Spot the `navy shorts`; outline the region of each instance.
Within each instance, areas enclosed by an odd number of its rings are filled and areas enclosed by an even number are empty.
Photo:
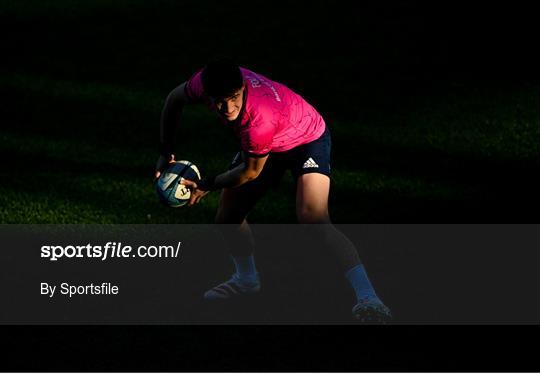
[[[331,138],[329,129],[326,127],[325,132],[317,139],[309,143],[294,148],[284,152],[271,152],[260,175],[254,180],[246,184],[252,184],[263,185],[267,187],[276,187],[281,180],[286,170],[291,170],[295,183],[300,175],[311,173],[318,173],[330,176],[330,166]],[[242,163],[245,157],[243,152],[238,152],[230,165],[229,169],[232,169]]]

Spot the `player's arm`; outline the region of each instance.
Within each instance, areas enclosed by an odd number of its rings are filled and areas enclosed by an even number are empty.
[[[268,155],[261,157],[252,157],[246,156],[244,162],[243,162],[233,169],[216,176],[205,178],[197,183],[190,181],[184,181],[184,184],[193,190],[188,206],[198,203],[200,199],[210,191],[225,188],[232,188],[237,187],[255,179],[259,176],[263,169],[267,159]]]
[[[211,185],[207,186],[203,185],[198,187],[202,189],[212,187],[209,189],[234,188],[253,180],[259,176],[265,165],[268,155],[261,157],[254,157],[246,156],[244,162],[233,169],[219,175],[214,178],[214,181],[210,181]]]
[[[188,102],[185,92],[186,81],[170,92],[166,99],[161,115],[160,126],[160,155],[156,167],[155,177],[158,178],[162,170],[165,168],[168,163],[174,162],[174,156],[173,152],[176,130],[180,125],[184,105]]]

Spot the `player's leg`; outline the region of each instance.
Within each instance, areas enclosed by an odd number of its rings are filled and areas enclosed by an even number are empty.
[[[317,173],[301,174],[297,179],[296,209],[298,221],[304,224],[309,224],[308,228],[312,233],[316,235],[335,253],[339,265],[345,272],[353,268],[361,263],[358,251],[352,242],[331,223],[328,211],[328,199],[330,188],[330,178],[326,175]]]
[[[245,191],[245,189],[237,188],[235,189],[224,189],[221,194],[220,202],[215,221],[223,236],[227,244],[233,262],[235,267],[235,271],[231,279],[216,286],[206,292],[204,296],[205,300],[225,300],[235,296],[256,293],[260,291],[260,283],[253,254],[254,244],[254,239],[246,219],[247,215],[251,211],[259,197],[254,195],[257,191]]]
[[[355,291],[358,301],[353,311],[358,318],[362,319],[369,318],[372,312],[382,317],[389,316],[389,311],[377,296],[362,264],[356,247],[348,238],[331,224],[328,208],[328,201],[330,189],[330,160],[331,140],[329,131],[327,128],[325,132],[318,140],[302,146],[296,150],[291,163],[293,175],[297,182],[297,217],[300,223],[304,223],[321,242],[333,252],[346,277]]]
[[[219,204],[215,219],[215,222],[221,230],[228,244],[230,254],[234,256],[247,256],[253,254],[254,242],[250,227],[247,221],[247,216],[254,207],[259,199],[264,195],[264,191],[260,190],[249,185],[248,188],[241,187],[230,189],[224,189],[221,193]]]
[[[230,280],[219,285],[206,292],[205,296],[206,300],[228,299],[234,296],[257,293],[260,289],[260,282],[254,259],[254,239],[246,217],[272,184],[279,180],[280,176],[277,172],[277,166],[270,156],[261,175],[255,180],[239,187],[222,190],[219,205],[215,220],[226,242],[235,267],[235,272]],[[234,167],[242,160],[237,156],[230,167]]]
[[[389,309],[385,306],[377,295],[360,260],[357,248],[350,240],[331,223],[328,211],[328,199],[330,188],[330,178],[326,175],[317,173],[301,174],[297,180],[297,216],[300,223],[307,224],[311,234],[317,236],[322,243],[333,252],[340,266],[355,292],[357,299],[357,303],[353,309],[353,314],[362,321],[385,321],[391,317]]]

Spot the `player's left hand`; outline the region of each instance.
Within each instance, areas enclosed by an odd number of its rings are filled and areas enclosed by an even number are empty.
[[[188,204],[190,207],[198,203],[209,191],[206,191],[198,189],[197,183],[193,181],[187,180],[183,180],[182,184],[183,184],[188,188],[191,190],[191,195]]]

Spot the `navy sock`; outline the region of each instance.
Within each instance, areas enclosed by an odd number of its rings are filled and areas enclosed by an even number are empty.
[[[345,276],[349,281],[353,288],[356,294],[358,300],[363,300],[377,298],[375,291],[368,278],[363,265],[359,264],[346,272]]]
[[[240,281],[247,283],[257,283],[259,282],[258,278],[258,274],[256,270],[255,263],[253,254],[248,256],[231,256],[235,265],[236,271],[236,275]]]

